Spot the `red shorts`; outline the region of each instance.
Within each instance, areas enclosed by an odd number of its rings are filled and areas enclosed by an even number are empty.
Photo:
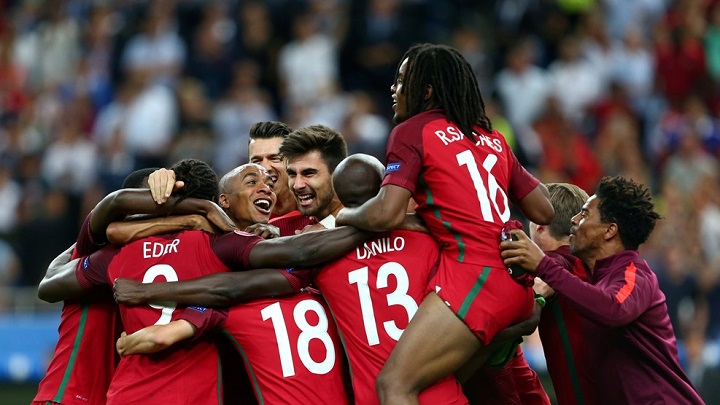
[[[526,320],[531,316],[534,304],[534,295],[531,287],[527,287],[513,280],[506,268],[494,268],[458,262],[453,259],[443,255],[440,260],[438,271],[428,285],[428,291],[436,292],[478,338],[485,345],[489,344],[496,334],[510,325]]]

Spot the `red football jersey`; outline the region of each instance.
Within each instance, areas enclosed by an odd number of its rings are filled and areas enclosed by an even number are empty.
[[[538,330],[547,362],[547,368],[554,385],[558,404],[563,405],[581,404],[592,405],[599,403],[595,390],[597,386],[594,381],[596,377],[595,371],[589,364],[588,334],[591,329],[587,326],[590,321],[583,317],[574,305],[558,293],[555,298],[549,301],[543,310]],[[553,251],[546,252],[546,255],[554,259],[567,270],[585,282],[589,282],[590,274],[580,260],[571,254],[569,246],[565,245]]]
[[[442,250],[456,261],[498,268],[504,268],[500,255],[498,242],[502,225],[510,218],[510,201],[519,201],[540,183],[521,166],[501,134],[496,131],[488,132],[476,127],[475,131],[480,139],[475,145],[462,134],[458,128],[447,120],[447,116],[440,110],[431,110],[414,116],[394,128],[389,138],[387,152],[387,166],[383,185],[392,184],[408,189],[418,204],[416,211],[422,218],[434,236],[448,248]]]
[[[34,401],[44,402],[49,401],[70,405],[83,405],[106,404],[106,393],[111,381],[117,362],[117,356],[114,343],[122,330],[116,305],[112,298],[111,289],[97,290],[82,299],[64,301],[58,331],[58,341],[45,376],[40,383]],[[100,247],[92,241],[89,228],[89,213],[82,226],[72,258],[89,255]]]
[[[437,243],[431,236],[419,232],[393,231],[380,234],[333,263],[326,265],[315,278],[315,283],[322,292],[338,324],[350,363],[356,404],[379,404],[374,381],[423,298],[427,284],[438,260],[439,254]],[[419,397],[420,404],[463,404],[467,403],[460,386],[450,375],[422,392]]]
[[[182,342],[166,350],[150,355],[127,356],[121,360],[108,392],[108,404],[117,403],[217,404],[221,402],[221,389],[219,375],[219,361],[216,346],[204,339],[198,339],[191,342]],[[111,283],[115,278],[124,277],[144,282],[156,282],[185,280],[229,269],[215,252],[219,249],[218,240],[236,242],[233,252],[236,257],[246,257],[249,250],[258,240],[254,237],[246,238],[231,234],[213,239],[215,243],[211,244],[211,235],[201,231],[185,231],[176,233],[145,238],[124,246],[116,254],[94,255],[84,261],[78,269],[78,280],[84,285],[99,283],[98,277],[106,267],[106,282]],[[156,324],[161,325],[177,319],[180,312],[173,306],[148,305],[129,307],[121,306],[121,314],[126,332],[132,333],[146,326]]]
[[[309,293],[301,293],[279,299],[261,299],[233,307],[224,325],[225,332],[245,360],[247,370],[253,383],[259,403],[276,404],[347,404],[348,400],[343,387],[341,361],[342,354],[335,325],[328,313],[326,305],[319,296]]]

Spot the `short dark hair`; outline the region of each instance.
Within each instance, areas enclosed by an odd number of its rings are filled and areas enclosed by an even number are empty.
[[[569,237],[573,217],[580,212],[582,208],[589,196],[584,190],[575,185],[567,183],[546,183],[549,194],[549,198],[554,210],[555,214],[548,228],[551,236],[557,240],[564,238]]]
[[[131,188],[148,188],[148,184],[147,182],[149,175],[159,168],[142,168],[134,171],[127,175],[122,185],[122,189]]]
[[[370,155],[358,153],[350,156],[340,162],[333,172],[333,186],[337,196],[344,206],[349,207],[356,207],[362,205],[368,200],[377,195],[380,189],[384,175],[384,166],[378,159]]]
[[[485,112],[485,107],[476,77],[470,65],[458,50],[449,46],[426,43],[412,45],[401,59],[397,71],[404,60],[408,59],[407,69],[405,73],[405,85],[402,90],[407,92],[407,106],[409,115],[413,116],[427,110],[436,108],[443,109],[449,120],[458,126],[465,136],[473,142],[477,142],[477,137],[473,132],[473,127],[476,125],[488,131],[492,130],[491,122]],[[432,96],[429,100],[425,98],[427,84],[433,87]]]
[[[183,199],[192,197],[217,202],[219,193],[218,178],[216,173],[206,162],[196,159],[184,159],[172,165],[171,169],[175,172],[176,181],[184,181],[184,187],[177,190],[176,194]]]
[[[605,223],[616,223],[618,227],[618,232],[623,245],[627,249],[637,250],[639,245],[645,242],[648,238],[661,216],[654,211],[654,206],[649,188],[621,176],[606,177],[601,178],[595,194],[599,200],[598,207],[601,221]]]
[[[290,126],[284,123],[276,121],[260,121],[252,125],[249,132],[249,141],[255,139],[269,139],[279,137],[286,138],[288,134],[294,130]]]
[[[324,125],[311,125],[294,130],[284,139],[280,148],[280,155],[286,159],[290,159],[295,158],[316,150],[319,151],[326,163],[331,174],[340,162],[347,157],[347,146],[345,141],[340,133]]]

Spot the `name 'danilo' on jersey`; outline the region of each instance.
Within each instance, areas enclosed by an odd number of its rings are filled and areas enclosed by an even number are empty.
[[[367,259],[383,253],[403,250],[405,246],[405,240],[400,236],[393,238],[385,237],[366,242],[361,246],[356,248],[357,260]]]
[[[449,126],[444,130],[446,131],[440,130],[435,131],[435,134],[444,144],[446,146],[453,142],[464,139],[464,134],[457,128],[453,126]],[[490,138],[489,136],[482,134],[476,134],[478,137],[478,141],[476,142],[476,146],[487,146],[499,153],[503,152],[501,140]]]

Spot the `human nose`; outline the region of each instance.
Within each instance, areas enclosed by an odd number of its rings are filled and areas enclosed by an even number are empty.
[[[300,176],[296,176],[295,178],[291,180],[291,185],[293,189],[298,190],[305,188],[307,185],[306,181]]]
[[[576,213],[571,219],[571,224],[576,225],[577,225],[578,221],[578,216],[579,218],[580,213]]]

